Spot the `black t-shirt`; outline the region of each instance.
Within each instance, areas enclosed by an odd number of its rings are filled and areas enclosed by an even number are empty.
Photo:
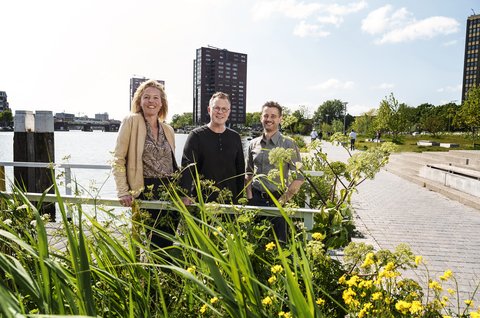
[[[225,188],[229,189],[232,193],[235,204],[244,187],[245,160],[240,135],[232,129],[228,128],[222,133],[215,133],[205,125],[197,128],[190,132],[185,144],[182,159],[182,169],[190,164],[195,162],[199,174],[205,179],[213,180],[220,189]],[[183,188],[192,191],[192,176],[195,176],[195,167],[185,170],[182,176],[180,184]],[[216,198],[208,198],[213,201]]]

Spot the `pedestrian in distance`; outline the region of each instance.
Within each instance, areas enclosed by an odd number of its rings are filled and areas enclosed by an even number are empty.
[[[314,129],[316,128],[313,128],[311,134],[310,133],[311,141],[312,142],[317,139],[318,139],[318,134],[316,130]]]
[[[249,199],[249,204],[257,206],[276,206],[266,189],[283,205],[290,200],[299,190],[304,181],[303,176],[297,174],[295,179],[286,185],[285,189],[281,188],[279,176],[271,181],[265,177],[271,170],[279,168],[270,163],[269,158],[269,153],[274,149],[279,147],[287,149],[294,149],[295,155],[291,162],[283,162],[283,176],[284,180],[288,180],[289,173],[296,170],[295,162],[301,162],[299,150],[293,139],[285,136],[278,130],[282,120],[282,107],[276,102],[271,101],[266,103],[262,106],[261,121],[263,128],[263,135],[252,140],[248,148],[245,181],[246,185],[247,199]],[[278,217],[267,217],[272,223],[273,228],[278,239],[283,242],[287,242],[287,224],[283,216]]]
[[[175,137],[173,128],[163,122],[168,114],[168,102],[163,86],[155,80],[148,80],[138,87],[132,99],[131,113],[123,119],[118,134],[114,153],[113,172],[118,197],[122,206],[131,207],[135,198],[143,200],[158,200],[162,186],[168,186],[170,182],[174,182],[173,177],[178,168],[174,155],[175,147]],[[146,230],[154,247],[163,248],[172,245],[172,241],[159,234],[160,231],[174,236],[179,220],[177,211],[170,211],[154,209],[147,209],[153,221],[153,226],[157,231]]]
[[[181,165],[183,170],[180,184],[187,192],[187,196],[183,197],[182,201],[187,205],[191,204],[195,199],[195,174],[197,173],[204,179],[212,180],[215,186],[221,189],[227,189],[231,191],[232,195],[231,201],[236,204],[242,196],[244,187],[245,159],[240,135],[235,131],[226,126],[231,110],[231,104],[228,95],[222,92],[217,92],[211,97],[207,110],[210,117],[209,123],[205,125],[192,130],[187,138],[183,151],[182,161]],[[202,194],[204,201],[209,202],[218,200],[218,193],[213,193],[207,197],[207,189],[201,189],[204,190]]]
[[[350,133],[349,132],[350,142],[350,149],[352,152],[355,148],[355,143],[357,136],[356,132],[352,129]]]

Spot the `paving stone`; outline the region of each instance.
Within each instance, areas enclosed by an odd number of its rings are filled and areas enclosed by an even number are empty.
[[[460,300],[470,299],[480,281],[480,211],[467,206],[405,180],[389,172],[382,170],[377,174],[373,180],[367,180],[358,186],[358,192],[352,196],[352,204],[355,210],[355,218],[358,229],[366,237],[361,240],[374,242],[373,246],[377,249],[393,249],[400,243],[408,243],[415,254],[424,256],[430,276],[436,279],[448,269],[453,271],[458,284]],[[349,158],[348,154],[343,148],[323,142],[323,150],[331,159],[345,161]],[[425,277],[425,270],[417,269],[414,274],[406,272],[407,276]],[[476,304],[480,304],[480,291],[473,296]],[[421,281],[426,282],[426,278]]]

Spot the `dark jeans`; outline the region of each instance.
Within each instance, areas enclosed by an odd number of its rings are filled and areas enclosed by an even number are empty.
[[[147,211],[150,215],[153,223],[151,225],[155,230],[155,231],[147,229],[147,237],[150,237],[151,244],[158,248],[168,247],[173,245],[172,241],[160,235],[158,232],[164,232],[173,235],[175,235],[180,219],[179,212],[170,210],[147,209]],[[139,199],[144,200],[159,200],[159,196],[160,192],[159,188],[163,185],[167,186],[171,180],[168,178],[144,178],[145,190],[140,194]],[[152,190],[149,189],[153,186]]]
[[[287,242],[287,223],[283,216],[276,217],[270,216],[262,216],[261,219],[265,219],[270,221],[277,237],[279,241],[283,242]],[[249,203],[250,204],[256,206],[275,206],[274,202],[270,197],[268,193],[259,191],[252,188],[252,194],[253,194],[252,198]],[[282,194],[279,192],[272,192],[273,196],[278,200]]]
[[[351,139],[350,142],[350,150],[354,150],[355,146],[355,139]]]

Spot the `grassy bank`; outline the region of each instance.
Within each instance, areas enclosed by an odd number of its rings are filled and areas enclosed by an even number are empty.
[[[396,143],[397,147],[396,152],[413,152],[436,151],[463,150],[474,150],[474,143],[471,137],[468,137],[463,134],[443,134],[435,136],[426,134],[427,135],[402,135]],[[357,140],[357,149],[365,150],[372,147],[376,147],[380,144],[370,141],[366,141],[369,137],[363,136],[359,136]],[[447,143],[458,144],[460,147],[450,148],[446,148],[438,146],[418,146],[416,142],[424,140],[441,143]],[[382,137],[382,141],[392,141],[391,136],[386,135]],[[480,145],[480,138],[474,142]],[[480,148],[476,148],[478,151]]]

